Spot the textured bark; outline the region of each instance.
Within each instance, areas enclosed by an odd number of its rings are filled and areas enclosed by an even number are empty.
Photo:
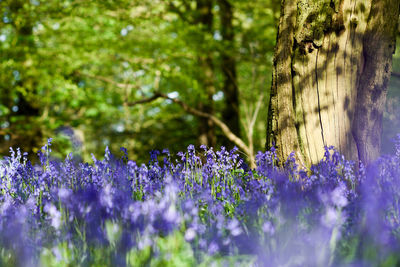
[[[278,152],[280,158],[286,158],[291,151],[300,149],[296,133],[294,109],[292,104],[293,94],[291,73],[291,69],[294,39],[294,35],[296,19],[296,0],[283,0],[281,10],[281,14],[278,31],[277,42],[275,50],[272,84],[270,96],[270,101],[267,126],[267,149],[274,145],[279,149]]]
[[[231,4],[228,0],[219,0],[218,3],[220,10],[221,32],[223,44],[221,54],[221,67],[224,81],[223,88],[225,103],[222,115],[224,121],[236,136],[240,137],[239,108],[239,103],[237,79],[235,51],[234,48],[234,37],[235,39],[233,24],[233,8]]]
[[[400,4],[398,0],[376,0],[371,2],[373,7],[369,15],[368,26],[363,41],[364,48],[363,52],[364,64],[362,75],[357,91],[357,102],[354,121],[353,122],[353,130],[358,150],[359,158],[363,161],[368,162],[374,159],[379,155],[381,146],[382,116],[386,98],[388,82],[391,75],[392,65],[392,56],[395,52],[395,48],[397,29],[397,25],[399,14],[399,6]]]
[[[380,138],[382,126],[382,114],[391,67],[392,54],[394,50],[399,8],[399,0],[283,0],[274,61],[274,67],[267,132],[267,148],[275,142],[280,159],[285,159],[293,151],[297,151],[296,157],[307,165],[318,162],[324,155],[324,146],[334,146],[349,159],[369,162],[378,156],[380,149]]]

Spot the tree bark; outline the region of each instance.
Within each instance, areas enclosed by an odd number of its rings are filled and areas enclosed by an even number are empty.
[[[364,51],[363,51],[364,65],[360,82],[357,89],[357,100],[355,113],[355,117],[353,121],[353,132],[358,150],[359,159],[364,162],[368,162],[376,158],[380,154],[382,123],[382,117],[385,105],[388,85],[392,69],[392,56],[395,52],[395,48],[400,4],[398,0],[376,0],[372,2],[372,8],[368,18],[368,25],[363,40]]]
[[[324,156],[324,146],[334,145],[347,159],[369,163],[379,155],[382,126],[382,115],[391,68],[392,55],[394,51],[399,11],[399,0],[283,0],[274,59],[273,78],[270,98],[267,128],[267,149],[275,144],[280,159],[284,161],[292,151],[296,151],[296,157],[306,165],[317,162]]]

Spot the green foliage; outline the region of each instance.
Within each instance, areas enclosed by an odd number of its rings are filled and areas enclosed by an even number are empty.
[[[143,250],[139,251],[131,251],[127,256],[128,260],[126,261],[132,266],[145,266],[147,265],[156,267],[166,266],[170,267],[177,266],[196,266],[196,260],[194,256],[194,253],[190,245],[185,241],[183,236],[181,232],[177,232],[164,238],[159,238],[157,241],[157,254],[159,257],[153,259],[152,256],[153,252],[149,246]]]
[[[238,255],[228,256],[215,256],[203,255],[204,261],[199,264],[196,259],[195,254],[189,243],[186,242],[181,232],[176,232],[165,237],[161,237],[157,239],[156,244],[157,251],[154,251],[154,248],[148,246],[142,249],[135,249],[128,252],[126,256],[127,266],[176,267],[174,266],[200,266],[204,267],[212,265],[215,266],[251,266],[255,261],[255,256]],[[44,249],[41,253],[41,266],[48,267],[86,266],[84,259],[80,258],[78,250],[70,247],[65,242],[59,244],[56,248],[50,249]],[[104,249],[95,249],[93,252],[93,258],[89,265],[99,267],[112,266],[111,260],[112,254]],[[10,259],[9,266],[12,266],[12,262]],[[2,255],[2,259],[6,258]],[[157,255],[155,258],[155,252]]]
[[[23,146],[32,154],[37,152],[44,140],[51,136],[61,145],[55,155],[63,157],[76,149],[60,129],[68,127],[82,144],[80,149],[85,160],[89,160],[91,152],[99,156],[107,144],[113,152],[118,150],[117,144],[128,148],[130,156],[135,159],[142,158],[154,147],[169,147],[173,153],[197,141],[199,119],[187,114],[177,105],[160,99],[143,105],[128,106],[127,103],[151,96],[157,90],[174,95],[195,108],[202,102],[209,101],[201,81],[202,72],[197,58],[209,52],[213,58],[216,93],[214,100],[217,117],[224,106],[222,90],[223,79],[220,68],[220,50],[228,51],[237,61],[241,118],[244,122],[246,107],[254,104],[261,92],[266,93],[268,88],[279,5],[279,1],[232,1],[234,15],[233,26],[235,40],[229,43],[220,39],[219,6],[214,2],[213,12],[214,20],[211,32],[206,31],[200,24],[192,23],[196,16],[194,0],[188,7],[185,1],[44,1],[8,0],[0,2],[0,10],[3,15],[0,25],[0,133],[0,154],[6,154],[10,146]],[[264,121],[260,119],[256,125],[255,137],[257,150],[263,147]],[[266,113],[265,106],[260,113]]]

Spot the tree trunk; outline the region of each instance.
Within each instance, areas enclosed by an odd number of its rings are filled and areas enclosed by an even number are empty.
[[[223,120],[234,134],[240,138],[239,108],[238,86],[237,82],[236,63],[234,44],[233,14],[233,8],[228,0],[219,0],[218,3],[220,9],[221,31],[223,44],[221,52],[221,66],[223,77],[223,89],[225,102],[224,109],[222,113]]]
[[[36,52],[34,40],[32,37],[34,21],[28,10],[25,1],[14,0],[3,4],[1,10],[10,10],[8,15],[12,18],[10,25],[13,29],[15,35],[13,36],[12,49],[5,49],[2,53],[2,58],[6,58],[13,59],[15,66],[10,67],[8,72],[2,74],[9,77],[9,81],[0,85],[0,103],[4,104],[11,111],[2,118],[1,122],[5,122],[10,125],[0,133],[0,153],[4,154],[8,153],[10,147],[18,145],[31,154],[34,148],[39,147],[43,133],[43,129],[42,124],[38,123],[40,110],[37,104],[29,97],[36,94],[37,78],[29,74],[29,65],[24,63],[31,59],[29,55]],[[14,112],[12,108],[17,108]],[[8,135],[8,140],[4,139]]]
[[[283,0],[282,5],[274,60],[273,77],[267,127],[267,149],[275,144],[280,159],[284,160],[292,151],[296,151],[296,157],[303,163],[307,165],[318,162],[324,155],[324,146],[334,145],[347,159],[369,163],[379,155],[382,126],[382,115],[391,68],[392,55],[395,49],[395,41],[399,11],[399,0]]]
[[[206,95],[206,101],[199,101],[198,105],[198,109],[203,112],[214,116],[215,110],[214,112],[213,95],[215,94],[214,75],[212,59],[210,55],[205,56],[199,56],[198,59],[200,69],[202,70],[201,75],[201,82],[204,88]],[[199,143],[204,144],[210,147],[214,147],[216,145],[215,126],[211,119],[207,118],[199,118]]]
[[[206,102],[200,101],[198,107],[200,111],[213,115],[214,111],[213,99],[212,98],[215,93],[215,84],[213,60],[210,49],[206,48],[202,51],[198,51],[202,54],[198,56],[198,61],[200,70],[200,83],[202,84],[206,94]],[[196,5],[196,16],[195,23],[201,26],[204,35],[208,34],[212,34],[213,22],[213,15],[212,10],[213,4],[213,0],[197,0]],[[214,122],[208,118],[199,118],[199,143],[209,146],[215,146],[216,142]]]

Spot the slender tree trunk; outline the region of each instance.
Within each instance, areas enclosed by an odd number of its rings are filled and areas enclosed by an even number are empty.
[[[296,157],[307,165],[315,163],[324,156],[324,146],[334,146],[349,159],[369,162],[378,156],[380,149],[380,138],[382,127],[382,115],[391,68],[392,55],[394,51],[397,25],[399,14],[399,0],[283,0],[282,5],[274,60],[273,77],[267,127],[267,148],[275,144],[280,158],[284,160],[292,151],[296,151]]]
[[[239,110],[239,104],[238,89],[236,67],[236,62],[234,46],[234,37],[235,39],[233,24],[233,8],[229,0],[219,0],[218,3],[220,10],[221,32],[223,43],[221,54],[221,67],[224,81],[223,88],[225,103],[224,109],[222,113],[223,120],[236,136],[240,137]]]
[[[211,52],[206,47],[205,51],[198,51],[201,53],[198,58],[199,67],[201,71],[200,76],[200,83],[202,84],[206,94],[206,101],[204,102],[200,101],[198,105],[198,109],[203,112],[214,115],[213,95],[215,94],[215,82],[213,61]],[[197,0],[196,4],[196,23],[200,25],[204,35],[208,34],[212,34],[213,26],[213,15],[212,10],[213,4],[213,0]],[[199,143],[211,146],[215,146],[216,142],[214,122],[208,118],[199,118]]]
[[[214,115],[215,111],[214,112],[213,96],[215,93],[214,76],[213,65],[211,55],[204,56],[199,56],[198,59],[199,65],[202,71],[202,80],[201,78],[206,95],[206,101],[200,101],[198,105],[198,109],[203,112],[209,114]],[[199,143],[214,147],[216,143],[215,126],[211,119],[207,118],[199,118],[200,122],[199,127],[200,136],[199,134]]]

